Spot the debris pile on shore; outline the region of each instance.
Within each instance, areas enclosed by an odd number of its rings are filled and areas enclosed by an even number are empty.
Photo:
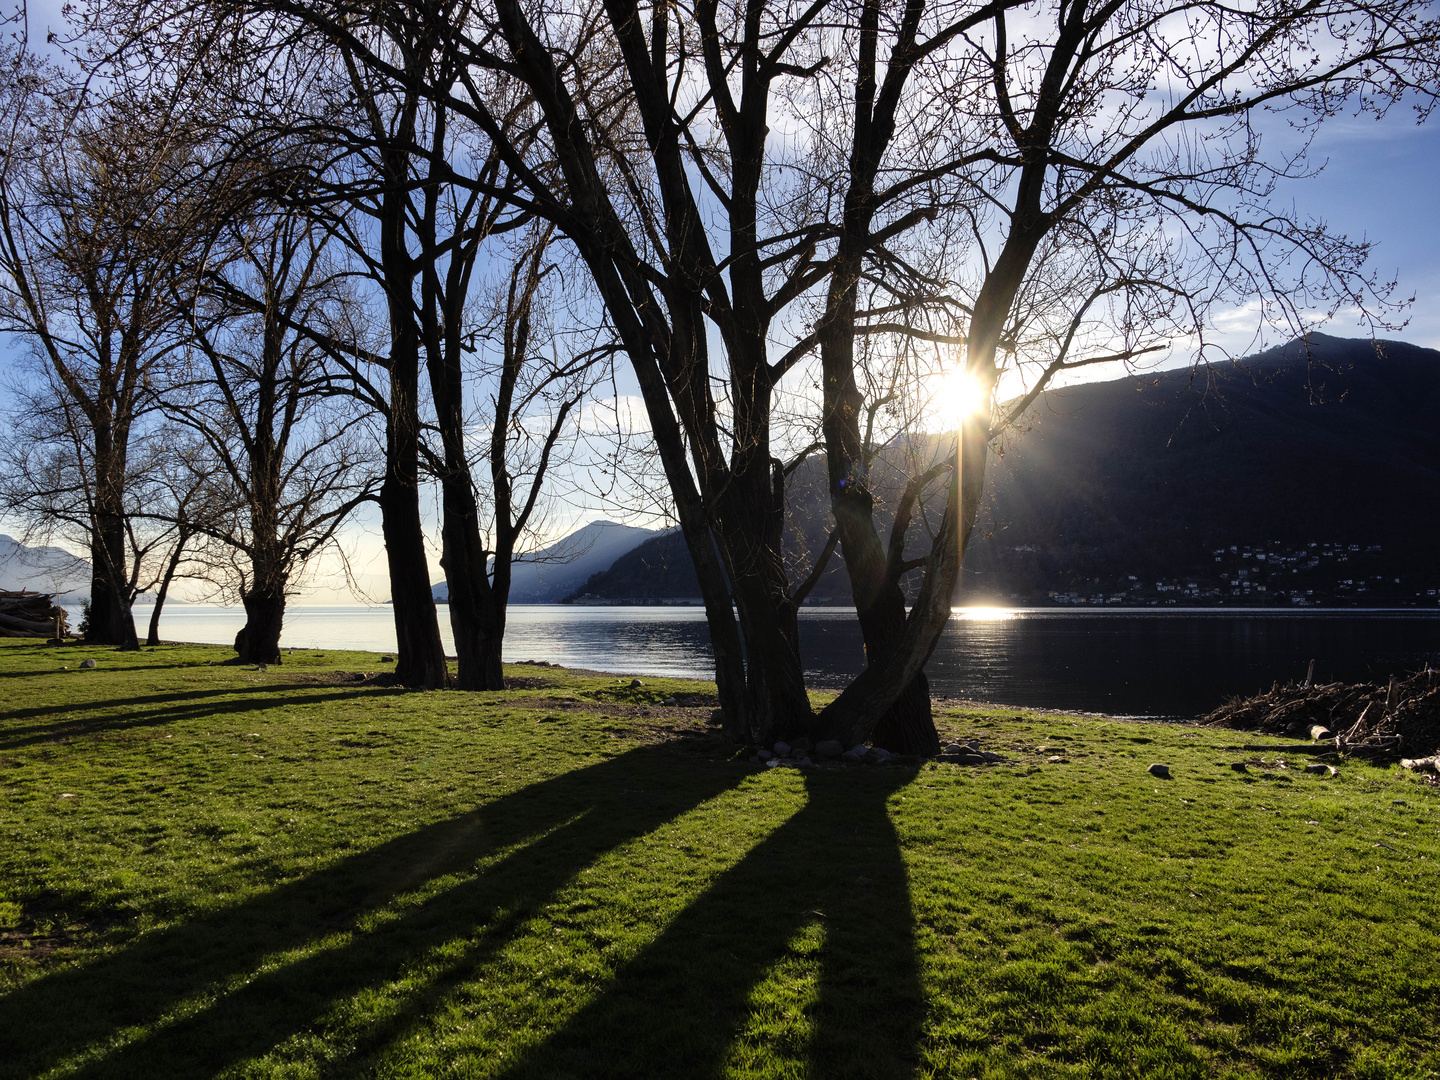
[[[56,605],[51,594],[23,591],[18,592],[0,591],[0,637],[34,637],[51,638],[63,635],[66,631],[64,611]]]
[[[1309,737],[1317,741],[1334,741],[1338,751],[1383,759],[1433,757],[1440,751],[1440,674],[1428,667],[1410,676],[1392,679],[1388,684],[1338,682],[1321,685],[1289,684],[1252,697],[1233,699],[1200,720],[1203,725],[1258,731],[1269,734]]]

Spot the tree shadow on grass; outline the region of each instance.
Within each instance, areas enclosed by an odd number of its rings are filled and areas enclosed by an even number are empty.
[[[911,1076],[915,1070],[924,1003],[916,951],[908,875],[887,809],[888,798],[914,778],[913,770],[807,774],[807,804],[722,874],[573,1015],[562,1021],[499,1069],[494,1061],[465,1060],[463,1044],[444,1066],[457,1073],[498,1074],[507,1080],[719,1076],[731,1069],[827,1078]],[[466,983],[484,974],[487,951],[468,954],[381,1024],[360,1035],[350,1053],[334,1058],[321,1071],[326,1078],[427,1069],[427,1062],[406,1059],[411,1047],[436,1043],[441,1056]],[[571,1002],[557,999],[553,1008],[564,1016]]]
[[[807,774],[807,805],[762,841],[671,923],[585,1007],[501,1074],[508,1080],[523,1078],[717,1076],[761,1058],[780,1075],[808,1074],[819,1078],[912,1076],[924,1007],[907,874],[886,806],[889,796],[913,779],[913,770]],[[818,988],[806,1009],[809,1033],[804,1046],[789,1046],[763,1030],[775,1023],[756,994],[770,972],[794,957],[797,940],[819,923]]]
[[[479,934],[482,953],[497,948],[560,887],[606,852],[651,831],[731,786],[737,773],[663,747],[638,748],[601,763],[536,783],[475,810],[424,828],[211,915],[144,935],[110,955],[33,980],[0,998],[0,1077],[37,1075],[81,1054],[84,1063],[67,1076],[209,1077],[312,1028],[336,1002],[393,979],[426,950]],[[371,923],[370,917],[407,893],[451,873],[460,881]],[[332,934],[334,940],[292,961],[266,965],[265,958],[314,945]],[[511,848],[497,863],[476,874],[475,861]],[[117,1050],[126,1028],[149,1029]]]
[[[7,719],[30,719],[43,715],[65,714],[60,718],[43,723],[0,727],[0,749],[10,749],[66,738],[172,724],[191,719],[226,716],[289,705],[330,704],[350,699],[405,691],[372,688],[325,690],[312,683],[296,684],[272,684],[160,694],[123,699],[107,699],[43,709],[15,710]],[[113,710],[112,714],[89,718],[75,716],[100,710]],[[292,693],[297,690],[311,691],[301,697]]]

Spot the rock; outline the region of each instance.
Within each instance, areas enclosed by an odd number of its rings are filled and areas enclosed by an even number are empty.
[[[1244,762],[1235,762],[1230,765],[1231,769],[1239,773],[1248,773],[1248,765]]]
[[[1060,755],[1054,755],[1047,757],[1046,762],[1050,764],[1058,764],[1067,763],[1067,759]]]
[[[807,767],[812,765],[811,759],[807,756],[802,756],[796,762],[797,767]]]
[[[794,750],[800,751],[803,753],[808,753],[812,747],[811,741],[806,737],[801,737],[792,744]]]
[[[630,681],[629,685],[632,689],[641,687],[644,685],[640,679],[636,678]]]
[[[673,697],[668,697],[662,700],[661,705],[673,707],[678,705],[678,701]]]
[[[1304,771],[1308,774],[1331,777],[1332,776],[1338,775],[1338,770],[1333,766],[1321,763],[1312,763],[1305,766]]]
[[[83,669],[95,669],[98,663],[93,659],[84,659],[79,666]]]
[[[815,752],[819,757],[827,759],[832,759],[840,757],[844,751],[843,745],[837,740],[821,740],[814,748]]]
[[[1157,778],[1162,779],[1172,779],[1169,767],[1163,764],[1155,763],[1148,767],[1148,773]]]
[[[782,741],[777,741],[772,748],[774,755],[778,758],[783,758],[789,756],[792,750],[790,745]]]
[[[380,662],[385,663],[394,663],[395,661],[393,657],[389,656],[383,656],[380,658]]]
[[[756,760],[767,761],[773,758],[775,756],[769,750],[762,748],[757,751]]]
[[[1309,727],[1309,737],[1314,741],[1322,741],[1334,738],[1334,732],[1322,725],[1316,724]]]
[[[985,765],[987,762],[985,757],[978,753],[961,753],[954,756],[956,763],[962,765],[976,767]]]
[[[864,760],[870,750],[865,744],[861,743],[844,752],[841,756],[843,760],[853,763],[858,763]]]
[[[965,748],[962,743],[953,742],[943,747],[942,754],[956,754],[962,752]]]
[[[1003,762],[1003,757],[997,753],[989,751],[980,751],[980,755],[986,762],[995,763]]]
[[[879,747],[872,746],[867,756],[869,760],[876,762],[882,762],[888,760],[893,756],[889,751]]]
[[[772,758],[764,763],[769,768],[774,768],[779,766],[783,763],[780,760]]]

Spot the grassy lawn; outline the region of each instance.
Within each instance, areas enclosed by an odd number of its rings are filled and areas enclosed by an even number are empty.
[[[134,654],[6,641],[0,650],[0,1077],[384,1077],[1437,1076],[1440,1066],[1440,789],[1395,770],[1348,763],[1331,779],[1273,767],[1277,752],[1243,751],[1244,733],[1014,712],[945,711],[941,731],[975,738],[1010,762],[980,769],[921,763],[807,770],[763,768],[709,734],[709,707],[665,708],[658,700],[706,686],[653,679],[637,691],[614,679],[518,666],[528,688],[491,694],[413,693],[360,684],[340,672],[385,670],[376,654],[296,652],[269,672],[210,665],[228,650],[173,646]],[[1146,774],[1151,761],[1171,766],[1169,783]]]

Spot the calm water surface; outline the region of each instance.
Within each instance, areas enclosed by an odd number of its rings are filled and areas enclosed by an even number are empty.
[[[927,668],[935,694],[996,703],[1144,716],[1190,716],[1214,708],[1228,695],[1253,692],[1274,682],[1301,678],[1314,658],[1319,680],[1381,678],[1428,663],[1440,664],[1440,612],[1327,612],[1118,609],[1079,612],[1046,609],[956,611]],[[683,677],[714,677],[706,625],[700,608],[524,606],[510,608],[505,660],[541,660],[604,671]],[[395,641],[391,608],[298,606],[288,609],[282,644],[293,647],[392,651]],[[812,686],[838,689],[863,666],[863,649],[852,611],[844,609],[810,609],[801,613],[801,644]],[[174,604],[161,619],[165,640],[230,643],[245,619],[240,608]],[[447,649],[453,648],[446,609],[441,606],[441,626]],[[150,609],[136,608],[137,623],[143,635]]]

